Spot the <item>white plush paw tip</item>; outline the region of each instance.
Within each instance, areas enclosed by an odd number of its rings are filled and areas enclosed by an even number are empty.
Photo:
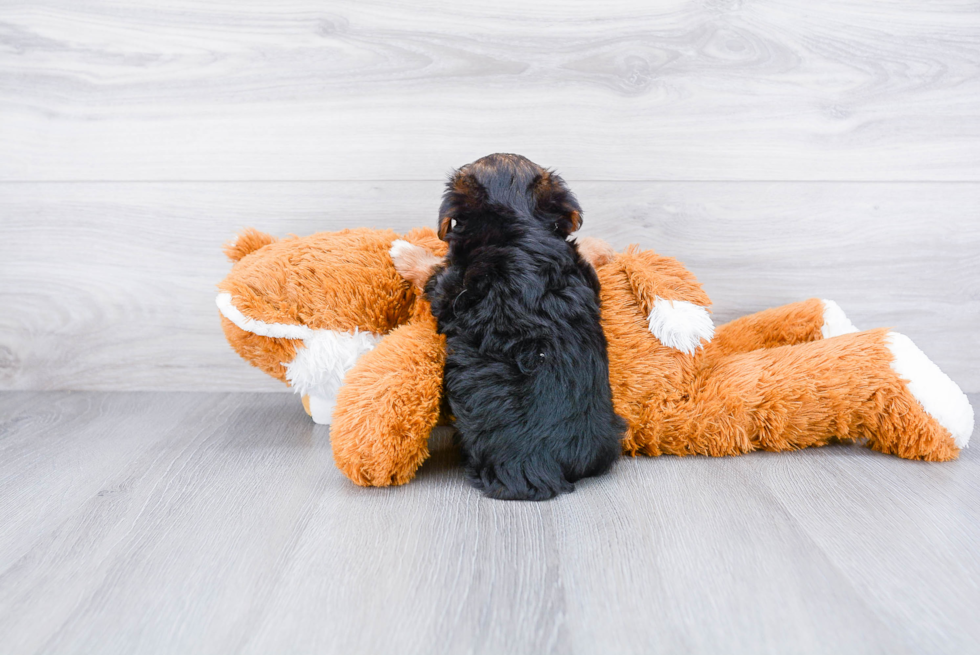
[[[662,344],[688,354],[693,354],[701,344],[702,340],[710,341],[714,333],[714,327],[707,309],[703,307],[687,301],[672,301],[657,297],[654,303],[654,307],[649,316],[649,329]]]
[[[309,394],[309,408],[311,416],[314,422],[321,425],[328,425],[332,422],[332,417],[336,402],[335,397],[326,397],[313,394]]]
[[[821,333],[824,339],[840,335],[858,332],[858,330],[851,322],[837,303],[833,301],[824,299],[822,301],[824,308],[824,322],[821,328]]]
[[[891,367],[899,376],[907,380],[908,389],[919,402],[928,414],[938,421],[952,436],[957,447],[966,448],[974,429],[974,411],[967,397],[955,382],[951,379],[906,336],[895,332],[889,332],[886,337],[886,343],[893,356]]]

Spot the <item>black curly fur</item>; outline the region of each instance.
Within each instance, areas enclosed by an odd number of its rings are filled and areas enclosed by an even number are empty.
[[[440,232],[449,245],[448,258],[427,283],[426,292],[440,331],[448,337],[445,388],[469,482],[493,498],[543,500],[573,490],[573,481],[607,471],[618,456],[625,422],[613,412],[605,337],[599,323],[598,276],[566,238],[582,221],[577,201],[558,176],[515,154],[487,156],[456,171],[448,184],[440,213]]]

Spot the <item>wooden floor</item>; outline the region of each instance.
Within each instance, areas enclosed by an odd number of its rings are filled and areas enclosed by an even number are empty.
[[[311,424],[294,396],[284,394],[200,393],[3,392],[0,399],[0,647],[4,653],[583,653],[967,653],[980,651],[980,452],[974,447],[950,464],[913,463],[850,446],[723,459],[691,458],[623,459],[607,477],[580,483],[575,493],[540,504],[488,501],[465,484],[446,435],[433,437],[435,454],[409,486],[391,489],[361,489],[348,482],[332,464],[327,429]]]

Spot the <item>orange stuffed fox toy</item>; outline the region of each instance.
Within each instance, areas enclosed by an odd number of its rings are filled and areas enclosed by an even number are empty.
[[[762,311],[714,328],[707,310],[710,302],[693,275],[674,259],[632,247],[619,254],[599,240],[583,239],[579,247],[598,272],[603,327],[607,340],[614,407],[629,425],[622,445],[625,453],[724,456],[759,450],[780,451],[823,445],[835,439],[861,441],[873,449],[911,459],[938,461],[954,459],[973,433],[973,411],[963,392],[906,337],[885,328],[858,332],[835,303],[815,299]],[[407,483],[428,455],[428,435],[440,419],[444,342],[420,290],[432,265],[445,253],[445,246],[431,229],[416,229],[402,237],[390,231],[362,229],[280,240],[250,229],[225,249],[235,266],[219,287],[218,303],[227,340],[244,359],[296,389],[316,423],[329,423],[336,465],[357,485],[378,486]]]

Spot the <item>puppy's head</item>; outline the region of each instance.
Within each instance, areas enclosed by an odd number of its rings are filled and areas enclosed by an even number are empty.
[[[577,200],[558,175],[541,167],[520,155],[498,153],[489,155],[456,170],[450,177],[439,213],[439,237],[447,241],[468,230],[491,227],[505,217],[536,222],[563,239],[582,225],[582,212]]]

